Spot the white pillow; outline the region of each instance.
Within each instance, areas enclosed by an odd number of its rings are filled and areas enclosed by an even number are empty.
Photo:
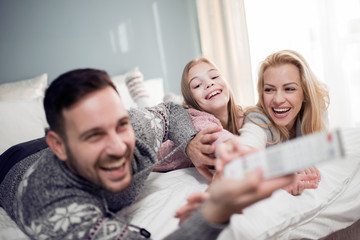
[[[126,74],[122,74],[124,75],[118,75],[111,77],[121,97],[123,103],[126,109],[129,109],[137,106],[136,104],[131,97],[125,82]]]
[[[148,79],[144,81],[145,88],[146,88],[149,93],[150,96],[149,101],[149,106],[152,106],[160,103],[163,102],[164,92],[163,79],[161,78],[154,78],[152,79]]]
[[[131,97],[128,88],[126,84],[126,77],[130,74],[134,74],[134,72],[138,71],[138,67],[133,69],[123,74],[111,77],[120,95],[126,109],[130,109],[132,107],[137,107],[137,105]],[[152,106],[160,103],[163,102],[164,93],[163,80],[162,78],[156,78],[152,79],[149,79],[144,81],[144,83],[145,87],[149,94],[149,98],[145,100],[147,101],[146,105],[148,106]],[[140,99],[144,101],[144,98]]]
[[[19,81],[0,84],[0,101],[10,101],[31,100],[45,97],[43,96],[46,89],[48,76],[46,72],[36,77],[24,80]]]
[[[45,128],[48,127],[41,99],[36,100],[26,101],[0,101],[0,113],[2,117],[0,119],[0,154],[2,153],[10,147],[16,144],[34,139],[45,136]]]

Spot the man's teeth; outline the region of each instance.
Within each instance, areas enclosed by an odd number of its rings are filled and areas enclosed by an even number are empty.
[[[278,108],[273,108],[274,112],[281,113],[282,113],[286,112],[290,110],[290,108],[280,108],[276,109]]]
[[[110,170],[118,168],[123,166],[124,165],[124,161],[121,161],[119,162],[106,164],[101,167],[107,170]]]
[[[210,94],[209,99],[213,97],[213,96],[221,93],[219,90],[217,90],[215,91]]]

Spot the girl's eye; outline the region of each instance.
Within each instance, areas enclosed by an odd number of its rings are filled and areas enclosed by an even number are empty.
[[[200,87],[201,85],[201,83],[195,83],[195,82],[189,86],[193,89],[196,89]]]

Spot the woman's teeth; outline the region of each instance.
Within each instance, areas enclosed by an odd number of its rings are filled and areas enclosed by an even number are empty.
[[[287,112],[291,109],[289,108],[273,108],[273,110],[275,113],[279,113],[279,114]]]

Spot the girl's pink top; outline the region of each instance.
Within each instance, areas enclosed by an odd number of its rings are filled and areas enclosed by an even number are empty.
[[[177,169],[192,167],[193,165],[190,159],[180,150],[175,151],[173,155],[170,156],[160,163],[156,165],[153,171],[160,172],[164,172]],[[222,126],[220,121],[216,117],[209,113],[190,108],[188,111],[191,118],[193,122],[195,129],[198,131],[208,128],[212,126]],[[159,160],[160,161],[175,149],[176,145],[172,141],[168,140],[162,144],[157,155]],[[219,137],[213,144],[217,145],[218,144],[225,141],[233,136],[233,134],[224,129],[218,133]],[[239,121],[241,123],[243,122]]]

